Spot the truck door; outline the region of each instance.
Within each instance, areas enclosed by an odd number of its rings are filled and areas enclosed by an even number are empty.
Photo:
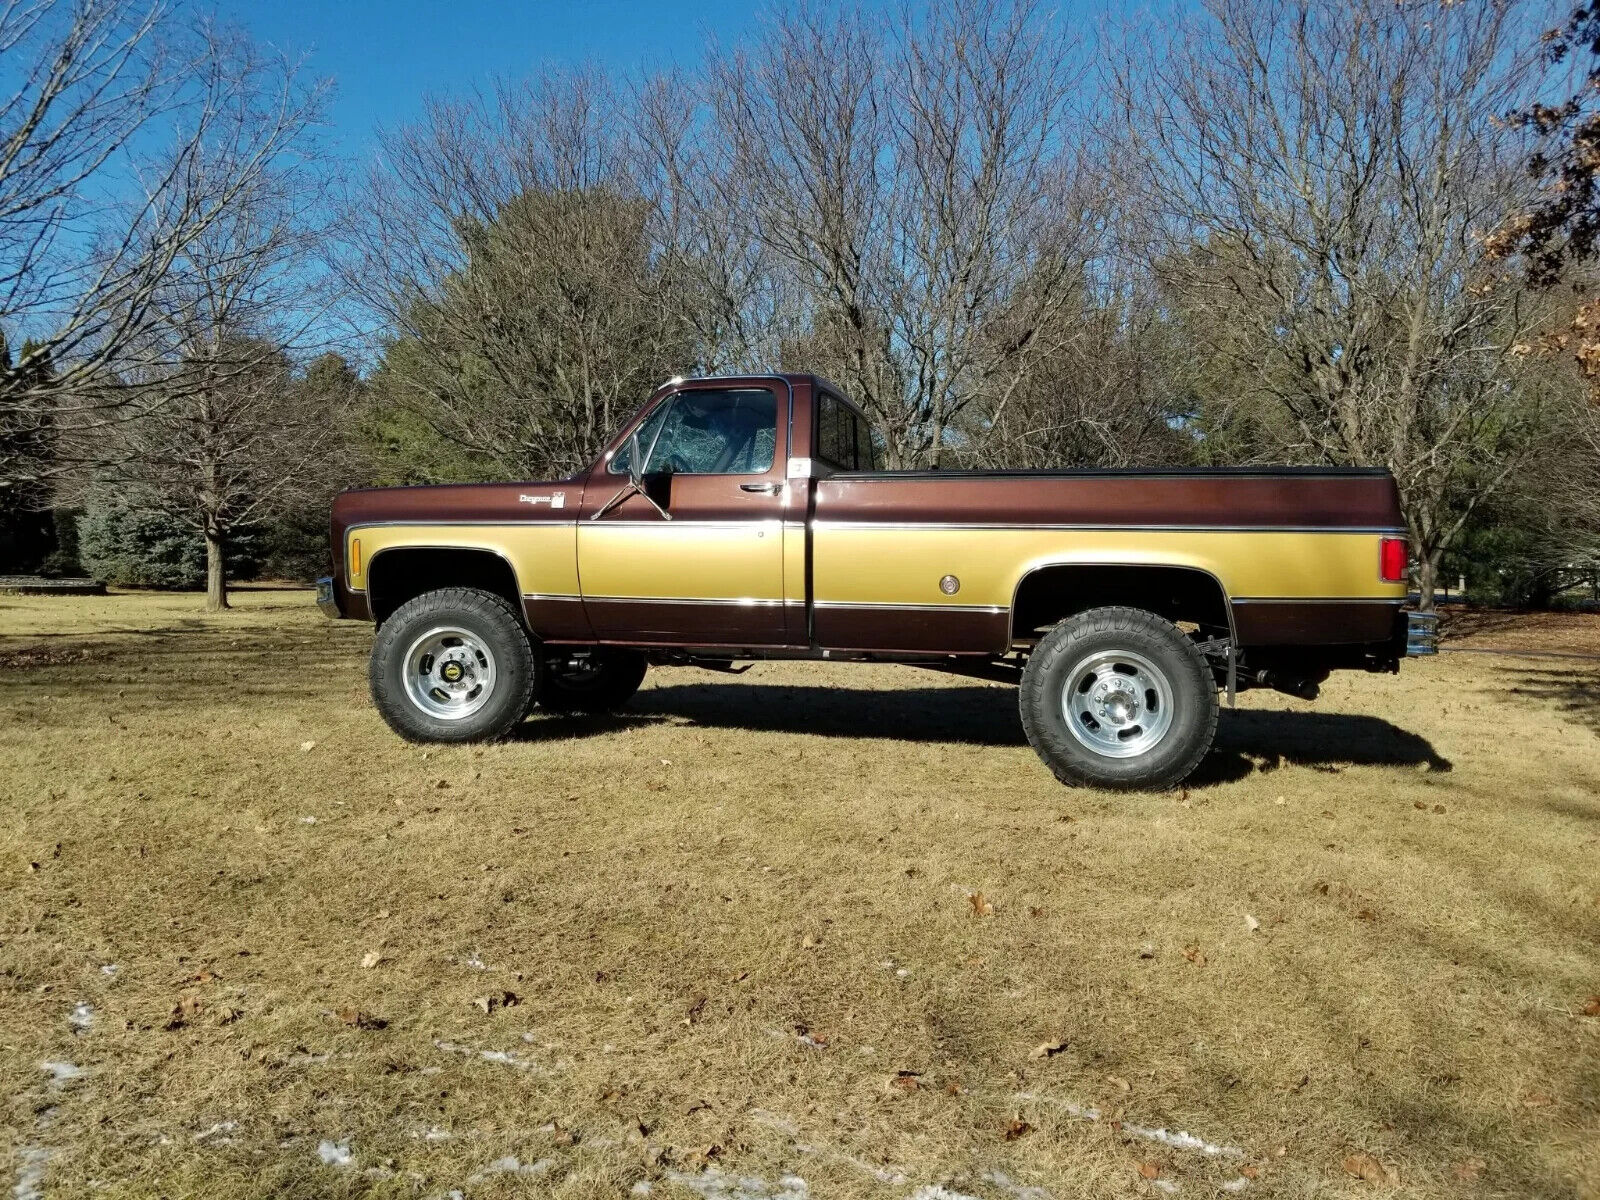
[[[783,555],[787,397],[774,387],[690,384],[662,398],[637,427],[645,493],[606,507],[628,483],[628,443],[592,470],[578,524],[578,573],[586,613],[600,640],[660,644],[759,646],[786,644]]]

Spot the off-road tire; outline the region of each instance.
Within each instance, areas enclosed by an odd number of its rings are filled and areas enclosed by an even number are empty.
[[[552,713],[594,715],[614,712],[626,704],[638,690],[648,669],[648,660],[643,652],[620,647],[597,647],[588,652],[601,663],[597,671],[589,680],[578,682],[563,674],[556,664],[547,663],[535,700],[539,708]]]
[[[379,628],[370,658],[369,677],[373,701],[387,725],[409,742],[475,742],[502,739],[523,721],[542,677],[542,663],[512,603],[496,593],[470,588],[448,588],[425,593],[401,605]],[[405,677],[407,654],[416,639],[431,629],[443,626],[467,631],[493,654],[494,683],[482,706],[468,716],[443,720],[419,707],[408,694]]]
[[[1201,652],[1174,624],[1149,612],[1126,607],[1104,607],[1082,612],[1054,627],[1037,646],[1024,669],[1018,704],[1028,741],[1059,780],[1067,785],[1122,790],[1163,790],[1177,785],[1192,772],[1210,749],[1217,725],[1219,708],[1215,680]],[[1142,659],[1160,673],[1169,693],[1166,730],[1149,749],[1129,757],[1109,757],[1085,744],[1096,735],[1075,736],[1065,713],[1067,679],[1099,654],[1113,657],[1120,652]]]

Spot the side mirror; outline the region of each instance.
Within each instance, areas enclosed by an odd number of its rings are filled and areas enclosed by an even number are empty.
[[[628,445],[628,467],[629,481],[634,487],[642,490],[643,480],[643,467],[641,463],[641,448],[637,430],[629,434]]]

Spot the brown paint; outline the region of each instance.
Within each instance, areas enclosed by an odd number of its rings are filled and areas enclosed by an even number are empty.
[[[1246,646],[1336,644],[1373,644],[1390,641],[1394,634],[1398,604],[1391,602],[1312,601],[1234,603],[1233,614],[1239,645]]]

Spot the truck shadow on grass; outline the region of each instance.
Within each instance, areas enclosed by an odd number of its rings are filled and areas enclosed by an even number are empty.
[[[953,743],[992,747],[1021,747],[1027,744],[1017,712],[1015,690],[1001,687],[963,686],[897,690],[838,689],[822,687],[707,683],[658,686],[641,691],[622,712],[607,718],[553,718],[526,723],[515,736],[529,741],[601,734],[634,725],[673,721],[709,728],[857,739],[870,738],[919,743]],[[1452,766],[1425,739],[1375,716],[1312,712],[1223,710],[1213,751],[1195,774],[1194,784],[1221,783],[1288,764],[1332,769],[1346,765],[1422,767],[1447,772]]]

